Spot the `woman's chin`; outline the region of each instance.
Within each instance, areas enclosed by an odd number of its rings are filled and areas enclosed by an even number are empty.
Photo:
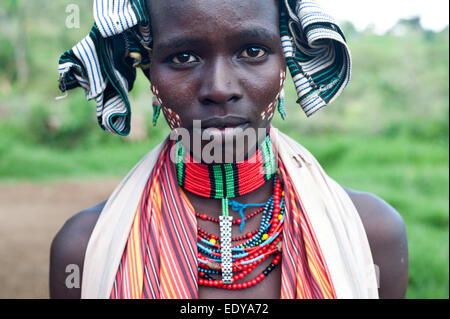
[[[191,153],[195,160],[200,161],[206,164],[216,164],[241,162],[251,156],[255,152],[259,141],[262,141],[266,135],[266,128],[254,129],[249,123],[245,123],[234,127],[216,128],[208,128],[196,131],[194,129]],[[195,147],[196,144],[201,147]]]

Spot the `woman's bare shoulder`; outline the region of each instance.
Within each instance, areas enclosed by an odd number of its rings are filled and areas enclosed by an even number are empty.
[[[344,188],[354,204],[359,214],[365,229],[371,250],[373,259],[379,274],[379,292],[380,298],[404,298],[406,292],[408,280],[408,249],[405,225],[400,213],[384,200],[373,194]]]
[[[50,276],[49,285],[51,298],[80,298],[81,294],[81,278],[83,270],[84,258],[88,242],[98,218],[104,206],[105,202],[82,211],[69,218],[55,236],[52,242],[50,252]]]

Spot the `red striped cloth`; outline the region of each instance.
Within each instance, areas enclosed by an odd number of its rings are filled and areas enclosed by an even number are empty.
[[[176,168],[170,158],[172,142],[168,142],[161,153],[156,165],[152,172],[143,192],[112,288],[110,298],[115,299],[123,298],[178,299],[198,299],[197,268],[197,225],[195,213],[186,196],[180,190],[176,178]],[[290,178],[279,159],[280,171],[284,185],[286,204],[286,212],[283,231],[282,268],[282,278],[279,296],[284,299],[302,298],[335,298],[335,294],[328,270],[300,198],[293,189]]]
[[[336,296],[327,267],[313,230],[309,221],[303,205],[299,196],[296,196],[291,179],[284,168],[283,163],[279,160],[280,171],[284,182],[284,186],[286,205],[286,210],[283,231],[282,270],[281,299],[334,299]]]

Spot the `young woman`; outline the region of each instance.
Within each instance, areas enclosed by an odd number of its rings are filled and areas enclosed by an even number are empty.
[[[343,188],[327,176],[315,159],[306,149],[269,124],[277,108],[283,117],[283,87],[286,69],[290,71],[299,97],[298,103],[309,116],[336,98],[347,84],[350,74],[350,56],[342,33],[331,17],[323,13],[315,1],[237,0],[180,1],[176,0],[123,1],[97,0],[94,4],[95,24],[89,36],[62,56],[60,62],[60,88],[64,91],[81,85],[89,98],[96,98],[99,123],[106,130],[123,135],[129,132],[130,108],[128,98],[135,76],[135,67],[140,67],[150,80],[152,91],[156,98],[154,121],[161,110],[174,133],[141,160],[122,182],[107,201],[77,214],[65,223],[51,245],[50,296],[57,298],[403,298],[407,287],[408,260],[406,236],[402,219],[394,209],[376,196]],[[78,265],[82,273],[81,288],[66,287],[66,265]]]

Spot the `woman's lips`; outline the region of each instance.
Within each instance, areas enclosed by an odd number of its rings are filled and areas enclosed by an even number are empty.
[[[223,139],[221,140],[227,140],[231,138],[235,137],[241,134],[247,129],[251,126],[249,122],[246,122],[241,124],[235,125],[226,125],[222,127],[215,127],[203,128],[202,131],[202,135],[208,139],[212,137],[219,137]]]
[[[247,121],[243,122],[241,118],[240,121],[227,119],[226,122],[224,117],[219,119],[215,118],[207,121],[205,126],[203,121],[200,122],[201,125],[194,125],[193,129],[194,137],[206,141],[214,140],[224,142],[242,135],[245,131],[251,127],[251,123]]]
[[[247,126],[248,126],[249,122],[247,122],[237,125],[228,125],[221,127],[220,127],[215,128],[221,131],[226,131],[226,130],[238,128],[243,129]],[[210,127],[209,129],[211,129]]]
[[[225,115],[227,116],[219,117],[213,117],[205,119],[200,121],[202,128],[206,129],[209,128],[215,128],[221,130],[228,128],[232,128],[240,126],[245,124],[249,122],[248,121],[247,119],[240,116],[234,115]]]

